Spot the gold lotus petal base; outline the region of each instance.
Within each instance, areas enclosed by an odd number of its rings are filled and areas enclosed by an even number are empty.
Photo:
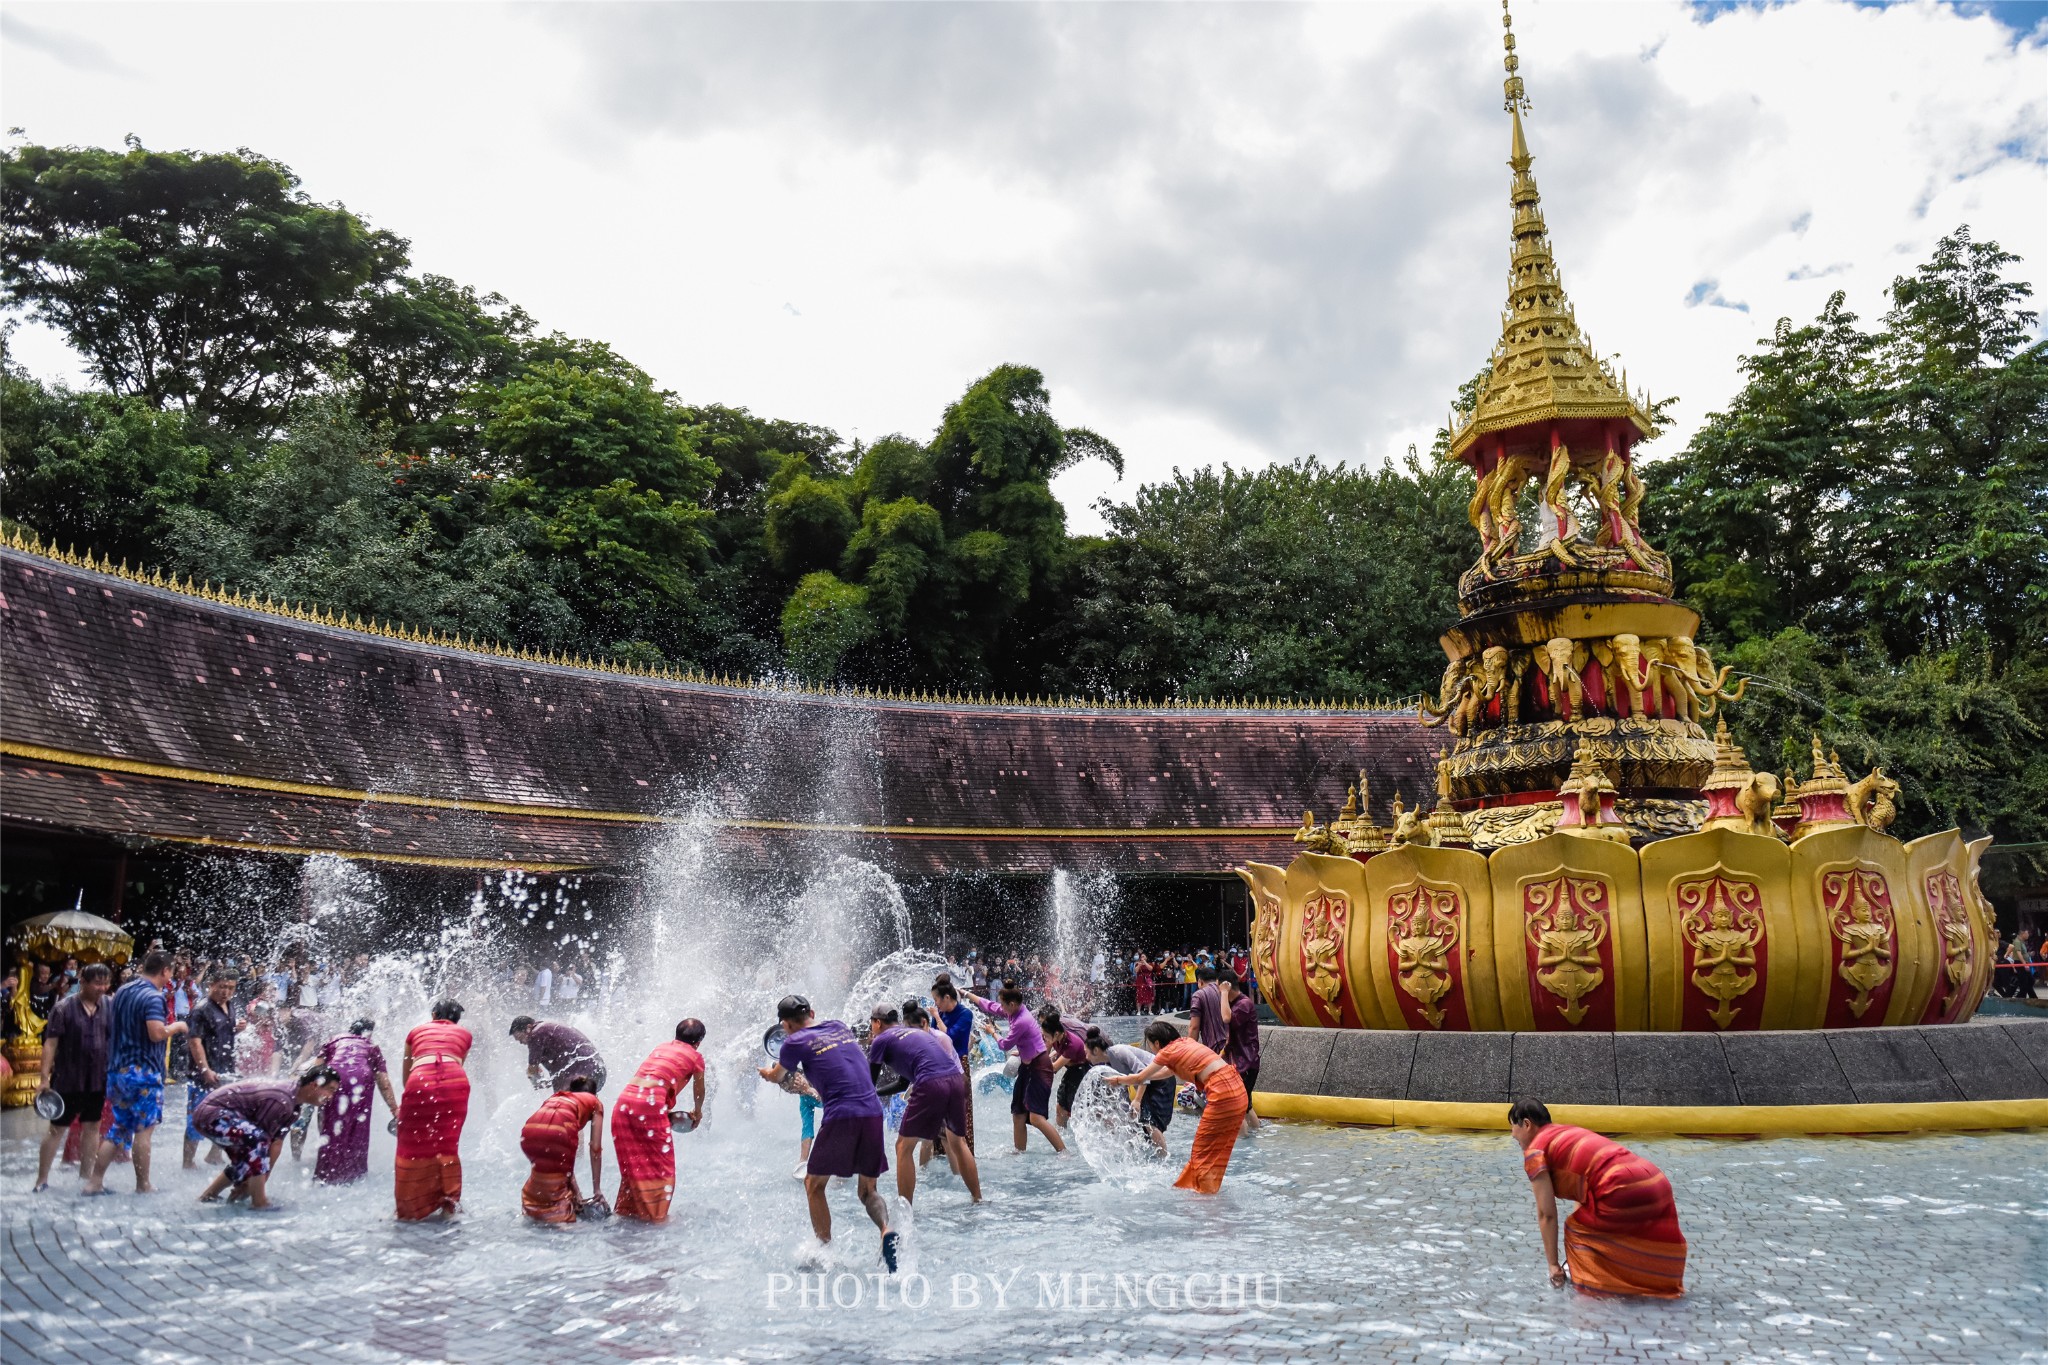
[[[1304,853],[1285,869],[1257,863],[1240,870],[1253,894],[1256,977],[1283,1023],[1313,1027],[1365,1027],[1423,1032],[1741,1032],[1951,1024],[1971,1019],[1990,984],[1994,938],[1992,911],[1978,886],[1977,865],[1989,840],[1966,843],[1954,829],[1906,843],[1861,824],[1829,828],[1792,840],[1720,827],[1630,846],[1610,824],[1571,827],[1582,807],[1550,803],[1472,811],[1464,819],[1479,851],[1400,844],[1367,857]],[[1616,809],[1629,824],[1697,820],[1696,803],[1640,801]]]

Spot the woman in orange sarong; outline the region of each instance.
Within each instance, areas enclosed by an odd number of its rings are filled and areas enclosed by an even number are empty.
[[[1156,1050],[1153,1063],[1132,1074],[1107,1078],[1107,1083],[1137,1087],[1169,1074],[1192,1083],[1208,1100],[1199,1121],[1188,1160],[1174,1186],[1213,1195],[1219,1190],[1250,1101],[1238,1070],[1212,1050],[1191,1038],[1182,1037],[1176,1025],[1163,1019],[1148,1024],[1143,1037]]]
[[[659,1045],[643,1061],[614,1104],[610,1122],[615,1155],[622,1180],[613,1208],[616,1214],[651,1223],[665,1222],[675,1185],[674,1124],[670,1116],[686,1083],[692,1085],[693,1106],[687,1120],[691,1129],[701,1122],[705,1090],[705,1065],[697,1047],[706,1034],[702,1022],[693,1018],[679,1022],[674,1041]]]
[[[1674,1298],[1682,1295],[1687,1246],[1678,1222],[1671,1182],[1656,1166],[1609,1139],[1580,1127],[1552,1123],[1547,1107],[1536,1101],[1517,1101],[1509,1111],[1510,1130],[1524,1154],[1524,1169],[1534,1189],[1551,1284],[1561,1287],[1567,1280],[1584,1292]],[[1556,1198],[1574,1201],[1578,1206],[1564,1222],[1564,1262],[1559,1259]]]
[[[470,1086],[463,1063],[473,1043],[471,1032],[459,1024],[464,1008],[451,999],[434,1004],[431,1022],[411,1030],[405,1041],[402,1074],[403,1091],[397,1122],[398,1143],[395,1188],[397,1216],[400,1221],[419,1221],[438,1214],[451,1215],[458,1210],[463,1186],[459,1144],[468,1109]]]
[[[522,1127],[520,1147],[531,1164],[531,1173],[521,1192],[522,1210],[529,1219],[550,1224],[572,1223],[584,1203],[574,1179],[575,1160],[584,1128],[588,1126],[592,1190],[602,1197],[602,1104],[595,1093],[596,1082],[587,1076],[569,1079],[565,1090],[550,1095]]]

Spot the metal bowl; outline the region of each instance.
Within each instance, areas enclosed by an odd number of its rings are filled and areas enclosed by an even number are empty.
[[[62,1121],[66,1113],[66,1106],[63,1096],[53,1089],[44,1089],[36,1094],[33,1104],[36,1113],[45,1120],[54,1124]]]

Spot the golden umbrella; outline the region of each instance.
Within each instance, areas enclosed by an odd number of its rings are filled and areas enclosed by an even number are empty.
[[[58,961],[75,956],[83,963],[102,962],[118,965],[132,957],[133,938],[109,920],[76,909],[33,917],[16,925],[15,938],[23,953],[29,957]]]

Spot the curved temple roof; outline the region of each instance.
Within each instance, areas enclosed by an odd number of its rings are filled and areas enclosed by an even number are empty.
[[[1302,809],[1337,804],[1358,768],[1368,769],[1379,801],[1428,799],[1439,740],[1406,710],[1112,708],[892,700],[680,681],[513,658],[481,649],[416,642],[237,605],[18,549],[0,550],[0,814],[8,823],[287,853],[323,852],[440,866],[627,867],[646,857],[650,835],[678,821],[701,820],[733,846],[780,858],[824,841],[911,875],[946,871],[1041,872],[1057,867],[1176,874],[1219,873],[1249,859],[1286,862]]]

